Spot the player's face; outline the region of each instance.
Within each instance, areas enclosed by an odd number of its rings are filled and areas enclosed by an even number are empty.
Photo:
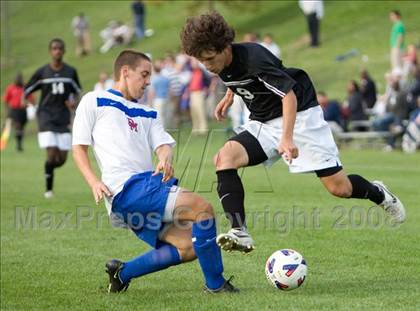
[[[228,53],[227,49],[226,49],[219,53],[215,51],[206,51],[202,52],[200,56],[196,58],[205,66],[207,70],[216,74],[218,74],[228,65],[227,63],[228,57],[227,53]]]
[[[64,46],[59,42],[53,42],[51,45],[50,49],[49,51],[51,56],[54,61],[61,61],[65,52]]]
[[[126,83],[129,94],[130,97],[134,99],[140,99],[144,94],[145,90],[150,84],[151,72],[152,70],[150,61],[142,60],[135,69],[128,69],[126,75]]]

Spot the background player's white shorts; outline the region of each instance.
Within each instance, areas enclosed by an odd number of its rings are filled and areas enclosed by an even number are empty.
[[[61,150],[66,151],[70,150],[72,145],[71,133],[59,133],[50,131],[47,131],[43,132],[39,132],[38,135],[38,140],[40,148],[55,147],[56,147]]]
[[[289,172],[296,173],[311,172],[332,167],[341,166],[338,149],[333,138],[333,136],[327,122],[324,120],[322,108],[317,106],[300,112],[297,111],[293,140],[299,151],[299,157],[294,159],[290,165],[285,161],[289,168]],[[268,158],[264,163],[266,165],[271,165],[281,157],[277,150],[283,129],[282,118],[277,118],[264,123],[252,120],[237,128],[235,132],[239,133],[246,130],[256,137]]]

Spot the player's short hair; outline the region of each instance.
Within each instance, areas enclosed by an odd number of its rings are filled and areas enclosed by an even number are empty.
[[[117,57],[114,63],[114,75],[115,81],[119,81],[121,68],[125,65],[134,70],[140,61],[144,60],[150,62],[151,62],[150,58],[145,54],[134,50],[132,50],[126,49],[128,50],[123,50]]]
[[[63,39],[59,38],[54,38],[51,40],[50,41],[48,47],[50,51],[52,47],[52,45],[55,43],[59,43],[62,47],[64,51],[65,49],[65,43]]]
[[[223,17],[217,12],[214,11],[207,14],[188,18],[182,30],[180,35],[183,49],[186,54],[196,57],[200,56],[203,51],[214,51],[219,53],[222,51],[232,43],[235,37],[235,32],[232,27],[230,27]]]
[[[399,10],[393,10],[390,12],[396,15],[396,16],[401,17],[401,14]]]

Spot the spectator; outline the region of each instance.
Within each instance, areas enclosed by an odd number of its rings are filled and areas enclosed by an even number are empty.
[[[411,112],[408,125],[403,136],[402,144],[402,148],[404,152],[408,153],[412,153],[416,152],[416,150],[420,148],[420,97],[417,97],[417,108]]]
[[[104,71],[101,71],[99,75],[99,79],[97,83],[96,83],[94,87],[94,91],[104,91],[113,88],[114,82],[111,78],[110,80],[108,73]]]
[[[367,118],[365,114],[363,103],[362,95],[361,95],[359,87],[356,81],[352,80],[348,84],[347,88],[348,96],[348,111],[349,115],[347,120],[352,121],[366,120]],[[357,126],[356,130],[362,130],[362,128],[358,127]]]
[[[316,47],[320,45],[319,39],[319,35],[320,21],[323,17],[324,13],[323,0],[299,0],[299,5],[306,17],[309,31],[311,39],[310,46],[312,47]]]
[[[411,72],[415,71],[415,67],[416,68],[418,64],[417,55],[417,50],[415,45],[411,44],[407,46],[407,53],[404,55],[403,60],[403,77],[408,78]]]
[[[377,99],[376,88],[375,82],[372,79],[366,69],[361,72],[361,92],[364,104],[366,108],[371,109],[372,109],[375,104]]]
[[[162,75],[166,76],[169,80],[169,101],[173,112],[173,116],[170,126],[174,128],[179,128],[180,122],[180,105],[183,88],[183,85],[181,79],[180,72],[180,65],[176,63],[176,59],[175,59],[174,55],[168,55],[165,59],[164,67],[162,70]]]
[[[82,56],[86,55],[90,52],[91,48],[90,36],[89,29],[89,24],[83,12],[73,18],[71,25],[73,29],[73,33],[76,38],[76,56]]]
[[[341,114],[341,108],[339,103],[335,100],[330,100],[325,92],[319,91],[317,94],[317,100],[320,105],[322,109],[324,114],[324,118],[329,124],[333,132],[343,132],[343,122]]]
[[[200,63],[194,58],[191,58],[192,74],[188,89],[190,94],[190,107],[192,123],[192,132],[199,135],[206,134],[208,129],[207,122],[206,110],[205,105],[205,92],[207,87],[206,78],[204,70],[200,67]]]
[[[118,21],[109,22],[107,27],[100,32],[100,36],[101,36],[104,42],[103,46],[99,49],[101,53],[105,53],[109,51],[113,46],[120,44],[129,44],[131,41],[133,33],[132,29],[128,26]]]
[[[280,58],[281,54],[281,51],[279,47],[273,40],[273,38],[271,34],[265,34],[261,43],[261,45],[262,45],[266,48],[274,55],[278,58]]]
[[[396,69],[402,70],[402,53],[405,47],[405,27],[401,19],[401,15],[398,10],[394,10],[389,13],[389,17],[393,25],[391,30],[390,41],[390,45],[391,49],[390,52],[391,70],[393,71]]]
[[[407,95],[408,109],[410,112],[415,109],[418,108],[416,104],[418,100],[420,97],[420,67],[416,66],[412,71],[413,71],[414,80],[407,90]]]
[[[133,13],[135,24],[135,33],[138,40],[142,39],[145,35],[145,6],[143,2],[144,1],[137,0],[139,1],[134,1],[131,6]]]
[[[165,129],[167,129],[169,122],[172,118],[173,111],[169,101],[170,79],[165,76],[161,73],[162,61],[158,60],[154,62],[153,70],[154,68],[154,73],[151,80],[151,87],[148,94],[148,99],[152,107],[157,110],[158,114]]]
[[[373,125],[374,130],[379,131],[391,131],[394,135],[387,140],[387,145],[385,148],[386,151],[393,150],[395,147],[395,141],[397,136],[402,134],[404,130],[402,124],[403,120],[407,119],[408,115],[408,109],[406,99],[406,95],[400,88],[400,82],[397,80],[393,80],[391,84],[389,93],[386,99],[386,113],[381,117],[374,120]]]
[[[23,152],[23,146],[24,128],[27,122],[27,114],[25,106],[22,100],[24,92],[24,85],[22,73],[18,73],[15,79],[15,83],[6,87],[5,93],[3,97],[4,102],[8,107],[8,118],[12,119],[12,124],[15,132],[16,148],[18,152]],[[32,106],[35,103],[34,98],[31,93],[27,99]]]

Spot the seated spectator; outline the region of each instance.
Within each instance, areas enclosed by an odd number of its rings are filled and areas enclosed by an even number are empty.
[[[408,125],[403,136],[402,147],[403,151],[407,153],[412,153],[416,152],[416,150],[420,148],[420,97],[417,97],[417,108],[411,112]]]
[[[107,90],[112,88],[114,84],[114,82],[113,80],[109,78],[108,74],[104,71],[101,71],[99,75],[99,79],[97,83],[96,83],[94,87],[94,91],[102,91]]]
[[[133,36],[133,30],[128,26],[118,21],[111,21],[106,28],[101,31],[100,35],[104,42],[103,46],[99,49],[101,53],[105,53],[109,51],[113,46],[121,44],[129,44]]]
[[[394,80],[391,85],[390,91],[386,98],[386,110],[385,114],[381,117],[379,117],[373,121],[373,129],[377,131],[391,131],[394,135],[388,139],[386,149],[384,150],[392,150],[395,148],[395,144],[396,138],[402,134],[404,130],[402,122],[404,120],[408,117],[408,106],[406,100],[406,95],[400,88],[400,83],[398,80]]]
[[[410,112],[417,108],[416,107],[416,103],[418,99],[420,96],[420,66],[415,66],[417,67],[414,67],[412,71],[413,71],[414,80],[407,90],[407,99],[409,113]]]
[[[376,88],[375,82],[372,79],[369,74],[365,69],[361,73],[361,84],[360,88],[364,104],[366,108],[370,109],[374,106],[377,99]]]
[[[281,56],[281,51],[279,47],[273,40],[273,38],[271,34],[266,34],[265,36],[264,34],[263,40],[260,44],[269,50],[272,54],[278,58],[282,57]]]
[[[348,94],[347,101],[347,112],[348,114],[347,121],[356,121],[367,120],[367,116],[366,116],[361,93],[358,85],[356,81],[352,80],[348,83],[347,90]],[[362,131],[367,128],[361,126],[359,127],[355,127],[354,130],[358,131]]]
[[[329,100],[329,99],[325,92],[321,91],[317,93],[317,98],[318,102],[323,110],[324,115],[324,119],[328,122],[333,132],[343,132],[343,122],[341,114],[341,108],[339,103],[335,100]]]

